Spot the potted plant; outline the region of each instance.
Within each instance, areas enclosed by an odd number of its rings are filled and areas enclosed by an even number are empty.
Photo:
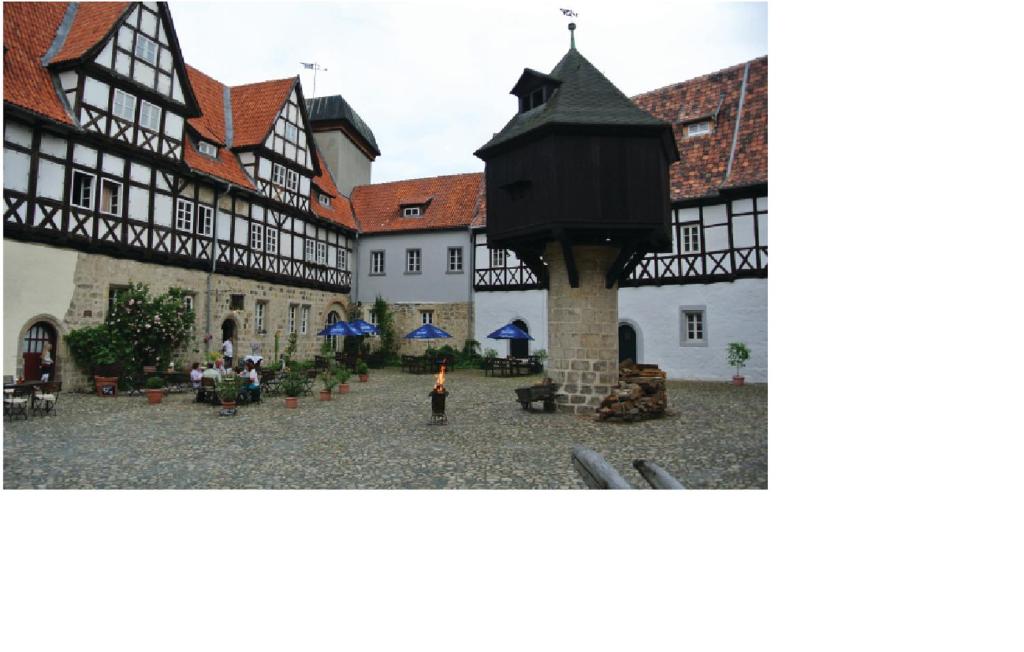
[[[146,382],[146,392],[149,405],[161,404],[164,394],[165,380],[159,376],[150,376]]]
[[[300,372],[291,371],[285,374],[281,382],[281,388],[285,396],[286,407],[293,409],[298,407],[298,397],[302,392],[304,388],[304,374]]]
[[[351,373],[348,368],[341,366],[335,371],[338,384],[338,392],[341,394],[349,393],[350,387],[348,383]]]
[[[368,366],[364,361],[360,360],[356,366],[356,373],[358,374],[360,382],[368,382]]]
[[[236,375],[232,373],[226,374],[217,382],[217,393],[222,405],[226,409],[232,409],[236,408],[238,399],[241,389],[241,379]]]
[[[746,379],[740,374],[740,370],[746,363],[750,356],[749,348],[743,342],[733,342],[728,345],[728,364],[736,369],[736,373],[733,377],[732,381],[734,385],[743,385]]]
[[[320,375],[319,378],[323,388],[320,392],[320,401],[327,401],[331,399],[331,394],[333,389],[338,383],[337,376],[328,368],[323,371]]]

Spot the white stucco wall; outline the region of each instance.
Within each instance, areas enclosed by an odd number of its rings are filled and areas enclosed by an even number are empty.
[[[358,278],[358,299],[365,304],[371,304],[379,293],[389,302],[469,302],[471,271],[469,231],[465,230],[443,231],[365,235],[359,239]],[[463,251],[463,272],[447,272],[448,247],[461,247]],[[420,249],[422,272],[417,274],[406,274],[406,249]],[[385,275],[370,275],[370,268],[373,251],[385,251]]]
[[[69,308],[75,288],[74,275],[79,252],[68,249],[61,249],[39,244],[31,244],[5,239],[3,245],[4,294],[3,329],[3,374],[16,376],[21,348],[19,336],[29,320],[44,315],[50,315],[58,321],[58,331],[65,332],[63,321]],[[65,351],[62,339],[58,344],[57,355],[62,356]]]
[[[529,342],[529,350],[548,349],[547,332],[547,290],[527,290],[510,292],[474,292],[474,338],[480,342],[482,351],[492,348],[498,351],[499,356],[506,356],[509,352],[509,344],[507,340],[488,340],[487,335],[500,327],[517,319],[521,319],[525,322],[534,341]]]
[[[767,382],[767,279],[744,279],[729,283],[654,287],[624,288],[619,291],[619,320],[631,323],[638,332],[640,362],[656,363],[674,379],[701,380],[729,380],[734,373],[727,363],[727,347],[730,342],[743,341],[751,351],[751,357],[742,371],[748,382]],[[682,327],[680,312],[681,306],[704,306],[706,346],[680,346]]]

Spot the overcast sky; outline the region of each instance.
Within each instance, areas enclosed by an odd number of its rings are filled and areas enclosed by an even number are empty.
[[[509,91],[525,66],[548,73],[569,48],[568,20],[558,11],[562,6],[577,11],[577,49],[629,96],[696,77],[767,53],[767,5],[762,3],[661,3],[632,0],[613,2],[571,0],[503,2],[441,0],[425,2],[340,2],[242,3],[174,2],[169,3],[185,61],[228,85],[301,75],[306,98],[313,96],[313,73],[301,70],[300,61],[316,61],[328,69],[317,74],[316,96],[342,94],[372,129],[382,154],[373,165],[373,182],[483,170],[483,163],[471,154],[510,119],[517,107]]]

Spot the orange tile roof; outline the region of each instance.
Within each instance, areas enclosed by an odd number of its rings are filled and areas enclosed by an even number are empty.
[[[92,47],[112,31],[117,21],[125,12],[131,4],[127,2],[79,2],[77,6],[77,11],[71,28],[60,51],[52,58],[51,63],[58,63],[77,59],[83,55]]]
[[[241,165],[236,155],[225,147],[218,148],[218,155],[216,159],[200,153],[196,150],[190,138],[186,138],[184,148],[184,161],[190,168],[247,189],[255,191],[255,187]]]
[[[717,194],[720,188],[767,182],[767,56],[749,61],[750,68],[731,174],[726,176],[736,123],[745,64],[741,64],[694,79],[648,92],[632,98],[635,103],[656,117],[672,123],[681,160],[670,167],[671,200],[675,201]],[[708,117],[713,122],[711,134],[686,138],[686,122]],[[710,118],[717,111],[717,118]]]
[[[474,217],[480,188],[483,182],[483,173],[470,173],[358,186],[352,191],[352,203],[354,212],[363,233],[376,233],[466,227],[471,223]],[[434,197],[422,217],[408,218],[401,216],[400,206],[415,198],[422,198],[428,196]]]
[[[54,40],[56,32],[67,10],[68,3],[30,3],[26,2],[10,3],[4,2],[3,7],[4,54],[3,59],[4,82],[3,86],[4,102],[17,106],[58,122],[70,125],[74,124],[52,83],[49,72],[39,62]]]
[[[231,87],[231,101],[233,120],[233,147],[239,147],[262,144],[271,129],[273,119],[277,116],[297,81],[298,77],[282,79]]]
[[[219,145],[224,145],[226,136],[224,101],[224,85],[186,63],[186,69],[189,79],[202,113],[199,117],[189,119],[188,124],[198,132],[202,137]]]
[[[321,217],[354,230],[357,229],[350,200],[340,193],[327,166],[317,149],[317,155],[321,171],[320,175],[313,178],[313,184],[332,197],[330,207],[322,206],[313,192],[310,193],[310,204],[314,213]]]

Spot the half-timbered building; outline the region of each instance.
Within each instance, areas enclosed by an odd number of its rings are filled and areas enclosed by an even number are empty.
[[[744,373],[752,381],[767,381],[767,56],[728,69],[636,96],[634,102],[657,118],[671,123],[681,160],[670,167],[672,251],[637,255],[629,275],[619,280],[619,358],[656,363],[673,378],[722,380],[731,377],[725,352],[729,342],[744,341],[753,353]],[[482,206],[472,225],[475,267],[473,279],[476,338],[482,340],[491,329],[514,320],[536,339],[528,347],[547,347],[546,283],[510,251],[487,248],[486,206]],[[501,354],[511,350],[512,343],[498,343]]]
[[[173,286],[189,290],[198,325],[191,354],[231,337],[238,353],[270,353],[273,341],[297,332],[303,353],[312,353],[322,324],[342,313],[351,287],[355,225],[349,200],[341,193],[317,149],[298,77],[228,87],[184,63],[166,3],[14,3],[4,4],[4,194],[5,373],[20,373],[40,331],[51,338],[57,360],[57,376],[70,381],[77,373],[64,351],[61,335],[78,326],[102,321],[116,289],[132,282],[146,282],[157,292]]]

